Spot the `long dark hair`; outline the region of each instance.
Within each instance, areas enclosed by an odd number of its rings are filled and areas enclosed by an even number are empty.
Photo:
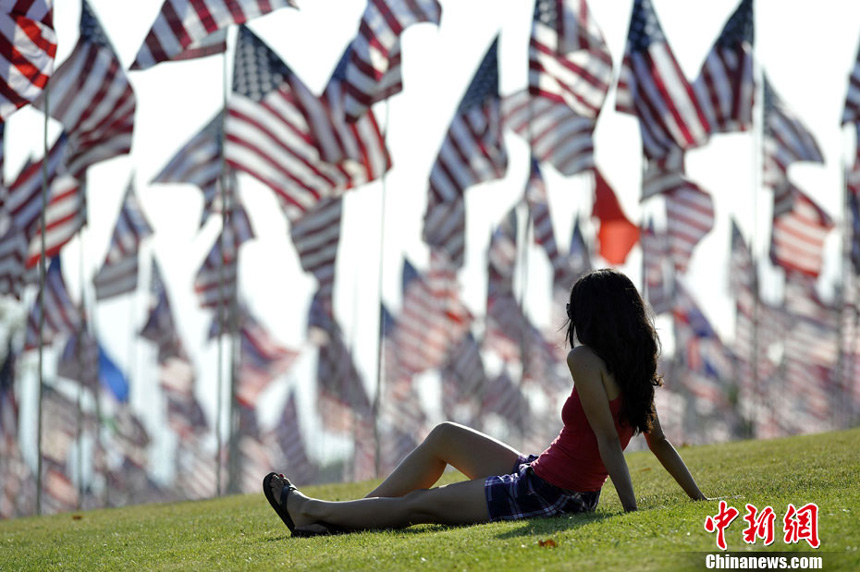
[[[650,432],[655,417],[654,400],[655,387],[662,385],[662,377],[657,372],[657,362],[660,351],[660,342],[654,325],[652,313],[629,278],[620,272],[610,269],[599,269],[582,276],[572,287],[568,309],[569,322],[567,332],[567,340],[573,346],[575,337],[601,357],[621,388],[622,395],[621,418],[637,432]]]

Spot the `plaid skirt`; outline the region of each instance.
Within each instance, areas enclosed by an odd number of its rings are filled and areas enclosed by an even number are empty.
[[[537,458],[536,454],[519,458],[511,474],[487,477],[484,488],[488,506],[490,521],[518,519],[536,517],[546,517],[558,515],[594,511],[598,503],[600,492],[575,492],[562,489],[547,482],[536,475],[529,464]]]

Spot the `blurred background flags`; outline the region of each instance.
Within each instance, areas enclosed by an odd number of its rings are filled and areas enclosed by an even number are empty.
[[[456,268],[461,268],[464,262],[465,214],[464,192],[467,188],[478,183],[501,178],[507,169],[507,153],[504,147],[501,129],[498,84],[497,37],[491,45],[479,66],[455,114],[431,171],[428,203],[424,218],[423,240],[432,248],[444,250]]]
[[[243,314],[239,331],[239,377],[237,389],[237,399],[242,403],[252,407],[256,406],[259,395],[268,387],[270,383],[289,369],[297,357],[298,353],[283,346],[256,320],[246,311]]]
[[[713,133],[745,131],[751,128],[753,123],[752,112],[756,87],[753,56],[754,34],[753,0],[741,0],[738,7],[729,19],[713,47],[707,56],[693,87],[702,110],[706,117]]]
[[[367,5],[360,21],[358,33],[352,42],[349,58],[344,71],[344,105],[345,117],[348,122],[355,122],[374,104],[402,91],[401,54],[400,36],[406,28],[414,24],[426,22],[439,25],[442,9],[437,0],[367,0]]]
[[[195,185],[202,191],[204,204],[201,219],[201,226],[205,223],[220,198],[220,183],[222,171],[222,145],[224,112],[220,111],[215,116],[177,151],[161,171],[152,179],[151,183],[186,183]]]
[[[231,167],[252,175],[275,191],[289,220],[294,220],[311,208],[323,197],[338,194],[351,186],[349,176],[340,168],[323,160],[305,108],[307,102],[319,113],[321,104],[319,100],[278,56],[261,40],[243,25],[239,30],[235,58],[232,95],[225,120],[225,160]]]
[[[6,0],[0,7],[0,67],[0,123],[16,110],[32,101],[41,94],[53,72],[57,45],[57,40],[53,24],[53,0]]]
[[[340,240],[343,201],[342,197],[323,198],[308,211],[290,224],[290,236],[298,254],[302,269],[310,273],[317,279],[319,294],[328,306],[332,306],[333,293],[337,253]]]
[[[854,64],[849,80],[845,104],[842,117],[842,124],[851,123],[860,123],[860,50],[858,50],[857,59]]]
[[[53,74],[50,84],[49,114],[63,124],[69,139],[70,149],[66,159],[68,172],[80,180],[88,167],[97,162],[130,153],[136,105],[136,99],[130,82],[106,34],[86,1],[84,0],[81,8],[80,38],[73,52]],[[45,109],[44,95],[33,104],[40,109]]]
[[[350,61],[351,46],[348,46],[334,70],[322,95],[318,98],[308,91],[300,90],[296,91],[306,114],[312,135],[322,161],[335,165],[348,179],[348,189],[377,179],[383,176],[391,166],[391,159],[374,113],[369,109],[353,122],[347,121],[345,107],[346,81],[346,69]]]
[[[529,49],[529,93],[566,105],[579,116],[596,119],[602,107],[612,81],[612,59],[600,30],[590,13],[585,0],[536,0]]]
[[[774,90],[767,77],[763,75],[764,93],[764,115],[763,144],[764,150],[763,183],[774,191],[774,216],[783,214],[791,210],[792,200],[796,197],[788,178],[788,169],[791,164],[798,162],[824,163],[824,158],[814,137],[795,113],[791,111]]]
[[[634,0],[626,47],[616,93],[616,111],[638,116],[645,155],[650,159],[663,157],[674,147],[685,149],[701,146],[709,139],[710,126],[690,85],[677,62],[662,29],[650,0]]]
[[[55,256],[51,261],[46,273],[44,299],[44,315],[43,344],[51,343],[57,335],[75,332],[80,326],[82,319],[78,306],[73,303],[68,293],[62,273],[60,258]],[[31,308],[28,318],[24,350],[35,349],[39,347],[39,327],[41,312],[38,297]]]
[[[164,61],[193,58],[211,54],[226,50],[226,45],[223,30],[231,24],[240,24],[278,9],[288,7],[295,7],[293,0],[165,0],[160,11],[136,57],[131,69],[136,70],[143,70]]]
[[[791,192],[791,210],[774,218],[773,223],[770,255],[773,263],[789,270],[816,277],[820,274],[823,262],[823,247],[827,236],[834,226],[832,219],[810,197],[789,183]]]
[[[139,251],[141,242],[153,233],[135,193],[133,182],[131,180],[126,189],[105,259],[101,268],[93,279],[97,300],[103,299],[136,291],[138,283]]]

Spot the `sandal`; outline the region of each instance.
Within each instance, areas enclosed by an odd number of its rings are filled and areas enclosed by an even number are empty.
[[[286,508],[289,493],[298,489],[288,479],[284,479],[285,483],[277,500],[270,484],[274,477],[282,477],[277,473],[271,471],[263,480],[263,488],[264,494],[272,507],[293,535],[296,527]],[[299,536],[304,536],[301,530]]]

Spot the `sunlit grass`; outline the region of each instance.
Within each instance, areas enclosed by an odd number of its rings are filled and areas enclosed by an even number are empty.
[[[705,516],[717,514],[717,502],[690,502],[648,452],[627,455],[640,510],[625,515],[610,482],[605,488],[596,514],[461,527],[417,526],[408,529],[293,540],[261,494],[229,497],[208,501],[129,507],[0,522],[0,570],[375,570],[645,570],[704,569],[704,552],[716,552],[715,537],[704,530]],[[860,429],[770,441],[755,441],[685,448],[680,451],[707,496],[724,497],[742,514],[727,530],[728,550],[795,551],[824,557],[825,570],[860,570]],[[782,518],[789,502],[798,507],[811,501],[819,506],[820,549],[814,552],[805,541],[787,546],[782,539]],[[744,506],[749,502],[760,509],[771,505],[777,514],[776,542],[769,547],[745,544],[742,539]],[[309,487],[307,494],[338,500],[364,496],[373,482]]]

